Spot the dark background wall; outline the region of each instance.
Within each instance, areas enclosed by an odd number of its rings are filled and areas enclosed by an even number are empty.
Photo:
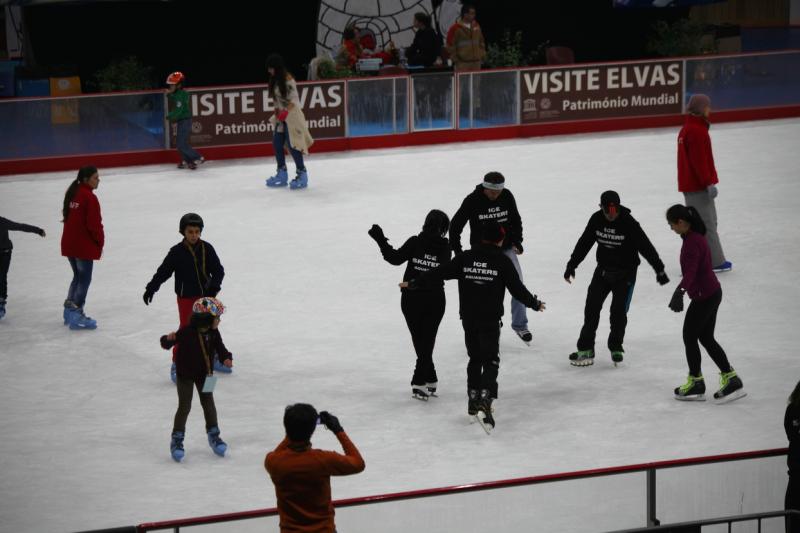
[[[291,70],[302,80],[305,75],[305,66],[314,55],[318,2],[314,0],[296,0],[292,2],[234,0],[214,6],[205,3],[181,0],[170,2],[110,2],[31,6],[23,9],[37,67],[46,74],[79,74],[84,81],[91,79],[95,72],[115,58],[133,55],[152,67],[159,81],[175,69],[187,74],[191,86],[264,82],[264,60],[269,53],[278,52],[284,56]],[[544,41],[573,48],[578,61],[622,60],[647,57],[646,44],[652,23],[660,19],[671,21],[688,15],[688,8],[646,9],[613,9],[611,0],[524,2],[504,1],[473,1],[478,11],[478,18],[488,42],[499,40],[506,29],[523,31],[524,48],[530,49]]]

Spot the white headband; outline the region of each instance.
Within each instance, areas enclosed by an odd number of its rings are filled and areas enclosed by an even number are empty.
[[[493,190],[500,191],[504,189],[504,183],[493,183],[486,181],[483,182],[483,187],[487,189]]]

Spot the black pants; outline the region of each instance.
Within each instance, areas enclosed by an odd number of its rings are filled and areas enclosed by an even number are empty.
[[[588,289],[584,313],[584,322],[577,345],[578,350],[587,350],[594,349],[596,331],[599,323],[600,314],[603,305],[609,293],[613,294],[610,309],[610,331],[608,339],[608,348],[612,351],[622,351],[624,338],[627,323],[627,314],[630,304],[636,279],[636,270],[620,272],[609,272],[598,266],[595,271]]]
[[[193,394],[193,388],[197,389],[201,404],[204,414],[206,426],[206,430],[218,425],[217,416],[213,395],[213,393],[201,393],[204,382],[204,378],[197,381],[190,378],[178,376],[177,379],[178,408],[175,415],[173,428],[173,432],[178,431],[185,432],[186,422],[191,409]]]
[[[401,309],[412,337],[412,341],[417,357],[414,371],[411,382],[412,385],[423,385],[427,383],[434,383],[438,381],[433,360],[433,353],[436,337],[445,309],[446,302],[445,293],[441,291],[422,291],[416,292],[404,291],[401,296]]]
[[[785,500],[785,509],[792,509],[800,511],[800,473],[793,474],[790,470]],[[800,515],[796,515],[786,518],[786,533],[800,533]]]
[[[0,300],[5,300],[7,297],[7,275],[9,270],[12,252],[11,248],[6,250],[0,250]]]
[[[500,362],[499,353],[500,321],[488,322],[478,322],[466,320],[461,320],[465,335],[465,342],[469,359],[467,370],[467,379],[468,389],[482,390],[487,389],[492,398],[498,398],[498,387],[497,380]]]
[[[708,299],[699,301],[693,299],[687,308],[683,328],[683,339],[685,346],[686,356],[690,374],[694,376],[701,376],[701,354],[698,342],[704,347],[721,372],[729,372],[731,369],[725,352],[715,339],[714,335],[717,313],[722,297],[721,289]]]

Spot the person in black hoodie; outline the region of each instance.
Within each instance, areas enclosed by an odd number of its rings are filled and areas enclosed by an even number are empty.
[[[800,382],[798,382],[789,398],[784,418],[784,427],[789,444],[787,460],[789,480],[785,498],[785,509],[800,512]],[[786,518],[786,533],[800,533],[800,515],[795,514]]]
[[[436,393],[438,380],[433,359],[433,351],[438,328],[444,314],[446,302],[443,282],[439,281],[422,290],[412,291],[401,289],[401,309],[412,337],[412,341],[417,356],[415,368],[411,380],[412,394],[414,398],[425,400]],[[449,219],[444,212],[435,209],[430,211],[426,217],[421,233],[411,237],[398,249],[392,248],[379,225],[373,225],[368,233],[378,244],[383,258],[392,265],[407,264],[403,279],[407,281],[450,261],[451,253],[448,241],[445,237],[449,227]]]
[[[9,231],[19,231],[38,234],[42,237],[45,237],[45,231],[38,227],[26,224],[15,222],[0,216],[0,320],[6,315],[7,285],[7,275],[9,270],[13,246],[9,236]]]
[[[500,172],[490,172],[485,175],[483,183],[477,185],[474,191],[465,198],[453,218],[450,230],[450,240],[453,251],[457,254],[462,251],[460,239],[462,230],[468,220],[470,227],[470,244],[473,246],[481,242],[481,228],[484,223],[491,220],[500,224],[504,231],[505,237],[501,247],[502,251],[511,261],[521,281],[522,273],[517,256],[523,253],[522,221],[513,194],[504,186],[505,180]],[[529,330],[525,305],[512,295],[511,304],[511,329],[527,344],[533,339]]]
[[[670,282],[657,252],[629,209],[621,205],[618,192],[609,190],[602,193],[600,203],[601,208],[591,216],[571,255],[566,267],[564,279],[571,284],[577,269],[596,241],[598,246],[596,254],[597,266],[589,286],[584,311],[584,322],[577,345],[577,351],[569,355],[570,363],[574,366],[588,366],[594,363],[594,342],[601,309],[608,294],[613,294],[610,310],[610,333],[608,339],[608,347],[615,365],[623,361],[624,354],[623,343],[629,308],[635,284],[640,254],[647,260],[656,272],[656,280],[661,286]]]
[[[184,237],[182,241],[172,247],[146,287],[143,297],[144,304],[148,305],[152,302],[154,295],[165,281],[174,274],[180,327],[188,325],[192,312],[192,306],[197,299],[204,296],[216,296],[221,289],[221,285],[225,272],[213,246],[200,238],[204,225],[202,218],[197,213],[187,213],[180,218],[179,231]],[[176,383],[176,369],[175,360],[177,348],[173,350],[173,362],[171,368],[171,380]],[[226,373],[231,371],[215,362],[215,369]]]
[[[503,314],[503,301],[506,289],[524,305],[536,311],[545,311],[545,305],[523,285],[512,262],[501,250],[506,238],[505,229],[497,222],[489,219],[481,230],[481,240],[470,249],[457,255],[448,263],[422,274],[418,277],[400,284],[401,288],[420,289],[447,279],[459,279],[459,309],[469,361],[467,368],[468,402],[468,414],[475,415],[480,411],[484,413],[485,421],[494,427],[491,404],[498,396],[498,389],[500,320]]]
[[[414,16],[413,26],[416,31],[412,45],[405,50],[408,65],[416,66],[431,67],[439,57],[441,52],[442,42],[441,38],[431,26],[431,17],[427,14],[423,12],[416,12]]]

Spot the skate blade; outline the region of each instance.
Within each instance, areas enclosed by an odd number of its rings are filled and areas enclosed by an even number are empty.
[[[700,395],[696,395],[682,396],[676,395],[673,397],[677,400],[682,401],[705,401],[706,399],[703,393]]]
[[[743,389],[739,389],[728,395],[721,398],[715,398],[713,402],[719,405],[729,403],[736,400],[747,396],[747,393]]]
[[[594,363],[593,359],[588,361],[570,361],[570,365],[580,367],[592,366]]]
[[[412,393],[412,398],[418,400],[427,402],[429,398],[427,395],[423,395],[417,394]]]
[[[486,422],[485,418],[483,418],[479,415],[483,412],[479,412],[479,414],[473,415],[474,419],[478,422],[487,435],[491,435],[491,430],[494,429],[494,425]]]

